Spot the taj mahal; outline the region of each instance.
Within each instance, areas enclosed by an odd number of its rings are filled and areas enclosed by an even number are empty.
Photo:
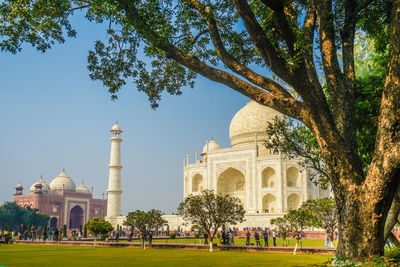
[[[269,227],[271,219],[282,216],[290,210],[299,208],[304,201],[330,196],[330,190],[324,190],[310,181],[311,169],[301,167],[299,163],[301,159],[295,158],[289,159],[278,150],[272,151],[266,148],[265,144],[268,140],[266,129],[268,122],[272,122],[275,117],[285,117],[280,112],[251,101],[236,113],[231,121],[229,131],[231,146],[223,149],[213,138],[205,143],[201,153],[195,152],[194,160],[187,154],[183,161],[183,198],[191,194],[197,194],[206,189],[211,189],[217,193],[228,194],[239,198],[243,204],[246,212],[244,222],[235,227],[241,228],[248,227]],[[24,194],[22,185],[17,186],[13,201],[22,206],[30,206],[50,215],[49,226],[55,228],[64,225],[71,229],[83,225],[90,219],[97,217],[106,218],[113,226],[122,225],[126,217],[121,215],[121,197],[122,193],[121,182],[121,153],[122,131],[117,122],[111,129],[111,147],[107,199],[94,199],[90,190],[83,183],[78,188],[73,181],[63,170],[49,185],[41,178],[32,185],[28,194]],[[164,215],[171,230],[190,228],[190,225],[177,215]]]
[[[206,142],[199,157],[196,151],[195,158],[191,163],[189,153],[183,161],[183,197],[193,194],[198,194],[205,189],[210,189],[217,193],[227,194],[238,197],[244,205],[246,212],[244,223],[238,225],[239,228],[248,227],[268,227],[271,219],[282,216],[290,210],[299,208],[302,203],[310,199],[322,198],[329,196],[329,190],[323,190],[309,180],[312,169],[302,169],[299,164],[300,158],[288,159],[279,151],[272,151],[266,148],[264,143],[268,141],[266,131],[267,123],[272,121],[275,117],[285,117],[282,114],[270,108],[261,105],[254,101],[250,101],[235,114],[230,124],[229,132],[231,147],[223,148],[213,139]],[[185,224],[177,215],[166,215],[171,230]]]

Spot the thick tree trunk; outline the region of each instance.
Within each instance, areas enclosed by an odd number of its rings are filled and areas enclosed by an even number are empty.
[[[352,194],[348,194],[347,201],[339,209],[339,241],[335,256],[345,256],[357,259],[362,259],[371,256],[379,256],[383,254],[384,245],[383,232],[385,221],[383,217],[379,218],[374,214],[374,210],[369,209],[371,203],[362,203],[363,193],[356,193]],[[373,204],[379,210],[384,207]]]
[[[376,163],[372,165],[364,183],[359,184],[350,182],[350,179],[341,177],[337,179],[341,183],[334,183],[333,188],[338,208],[339,222],[339,242],[336,253],[337,256],[347,256],[356,259],[361,259],[373,256],[381,256],[384,252],[386,220],[394,198],[400,183],[399,174],[396,168]],[[342,174],[348,172],[336,166],[337,170],[341,171]]]

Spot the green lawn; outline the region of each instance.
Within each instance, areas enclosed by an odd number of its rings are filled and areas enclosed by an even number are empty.
[[[0,266],[27,266],[31,267],[36,266],[66,266],[70,267],[77,266],[172,266],[176,267],[185,266],[308,266],[324,264],[327,260],[333,257],[332,255],[320,255],[298,254],[297,255],[276,253],[255,252],[217,251],[211,252],[200,250],[160,249],[122,248],[96,248],[72,246],[42,245],[35,245],[13,244],[13,245],[0,245]]]
[[[153,239],[154,244],[155,243],[182,243],[199,244],[204,242],[204,240],[196,239],[190,239],[180,238],[178,239]],[[314,239],[304,239],[302,240],[301,240],[303,248],[304,247],[324,247],[325,243],[324,244],[324,240]],[[244,245],[247,243],[246,242],[245,238],[235,238],[235,245]],[[292,239],[287,239],[288,241],[288,246],[292,246],[294,247],[297,241],[298,240]],[[282,246],[282,241],[281,239],[277,239],[277,246]],[[269,246],[273,246],[273,241],[271,237],[268,241]],[[214,238],[214,243],[219,244],[220,244],[220,239],[216,238],[215,240]],[[250,242],[254,244],[256,244],[255,238],[251,238]],[[265,240],[261,239],[261,243],[264,247],[264,241]],[[334,241],[335,247],[337,244],[337,240]],[[134,240],[134,242],[139,242],[138,240]]]

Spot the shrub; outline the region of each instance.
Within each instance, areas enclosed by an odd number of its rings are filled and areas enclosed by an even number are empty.
[[[176,233],[172,233],[169,235],[170,239],[175,239],[176,237]]]
[[[194,236],[196,237],[194,238],[199,238],[200,235],[197,233],[196,232]]]
[[[398,263],[400,259],[400,250],[399,248],[395,248],[385,253],[385,256],[376,257],[372,258],[367,258],[361,261],[355,260],[351,258],[347,257],[339,257],[332,259],[330,263],[334,266],[340,266],[344,267],[351,266],[377,266],[382,267],[399,266]]]

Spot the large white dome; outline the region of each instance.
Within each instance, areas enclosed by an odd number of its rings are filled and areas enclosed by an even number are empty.
[[[276,116],[281,117],[285,117],[281,113],[270,108],[259,104],[252,100],[236,113],[231,122],[229,132],[232,147],[242,146],[243,145],[254,144],[257,135],[257,140],[262,141],[266,139],[266,130],[268,122],[272,122]]]
[[[42,191],[45,192],[49,190],[49,186],[42,178],[42,176],[39,180],[32,184],[32,186],[30,188],[30,192],[34,192],[35,190],[35,185],[39,183],[42,185]]]
[[[65,172],[63,171],[56,177],[51,181],[50,185],[50,189],[54,190],[55,189],[62,189],[70,191],[74,191],[76,190],[76,186],[72,179],[68,176],[67,176]]]

